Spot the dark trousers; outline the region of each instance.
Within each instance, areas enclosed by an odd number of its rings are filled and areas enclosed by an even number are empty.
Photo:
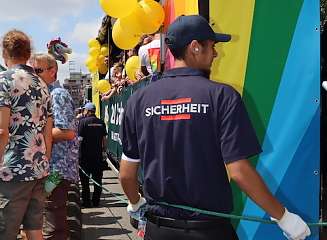
[[[177,228],[162,226],[160,224],[156,224],[148,221],[146,227],[145,236],[144,240],[204,240],[239,240],[231,224],[229,223],[223,223],[216,226],[212,228],[194,229],[187,229]]]
[[[86,206],[90,205],[90,186],[89,188],[90,181],[88,177],[81,171],[80,172],[80,177],[82,188],[82,201],[84,206]],[[91,168],[85,167],[84,169],[82,165],[83,170],[90,176],[92,177],[92,179],[102,186],[102,183],[103,171],[100,167],[98,168]],[[94,206],[98,206],[99,205],[102,188],[95,184],[93,184],[94,186],[94,192],[92,196],[92,202]]]
[[[45,212],[44,211],[43,231],[44,239],[55,240],[63,240],[68,239],[67,208],[67,197],[70,186],[70,182],[64,179],[53,191],[46,201]]]

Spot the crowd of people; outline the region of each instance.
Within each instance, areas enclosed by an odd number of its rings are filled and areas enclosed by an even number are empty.
[[[13,30],[5,34],[2,41],[2,55],[8,70],[0,74],[0,128],[2,131],[0,137],[0,175],[1,223],[0,239],[8,239],[12,240],[16,239],[21,223],[28,238],[34,240],[42,239],[43,211],[45,202],[44,185],[45,179],[49,172],[49,159],[51,158],[53,113],[51,103],[51,97],[46,84],[27,63],[31,56],[31,45],[29,37],[21,31]],[[39,72],[46,72],[52,74],[55,70],[56,66],[47,65],[45,68],[40,68]]]
[[[175,67],[164,72],[161,79],[135,92],[127,103],[121,125],[121,136],[123,152],[120,167],[120,182],[129,202],[127,210],[131,217],[146,215],[147,220],[144,239],[155,240],[185,239],[190,240],[239,239],[229,220],[204,214],[176,208],[176,204],[229,214],[233,209],[233,198],[227,171],[231,179],[276,222],[288,239],[304,239],[312,233],[300,216],[290,212],[273,196],[260,176],[246,158],[259,154],[262,150],[240,95],[232,87],[209,80],[211,66],[214,58],[218,55],[214,44],[231,41],[231,35],[214,32],[206,20],[199,15],[179,16],[169,27],[165,41],[175,59]],[[54,239],[67,239],[66,204],[68,183],[81,181],[83,206],[88,207],[100,205],[101,187],[96,187],[91,199],[87,175],[91,175],[101,186],[103,153],[107,134],[104,122],[95,116],[95,104],[86,103],[83,116],[75,116],[71,98],[65,89],[52,87],[58,68],[55,58],[47,54],[31,54],[30,38],[21,31],[13,30],[5,34],[2,41],[2,55],[8,70],[0,73],[0,239],[15,240],[21,224],[29,240]],[[139,52],[142,61],[139,75],[154,74],[159,68],[158,34],[151,39],[143,38],[144,46],[129,53]],[[110,72],[113,83],[113,91],[118,92],[128,83],[121,63],[116,63]],[[60,176],[55,189],[46,196],[44,191],[55,173]],[[143,194],[139,193],[138,172],[142,164],[143,182]],[[104,95],[103,100],[110,99],[111,92]],[[84,172],[79,174],[79,162]]]
[[[102,178],[102,169],[97,167],[103,160],[102,153],[105,145],[106,131],[104,122],[95,116],[95,105],[89,102],[85,105],[83,114],[77,118],[72,98],[67,90],[56,85],[58,67],[56,59],[48,53],[40,53],[32,54],[31,40],[26,34],[18,30],[13,30],[4,34],[2,42],[2,55],[8,70],[0,73],[0,217],[0,239],[15,240],[22,225],[22,235],[29,240],[53,239],[58,240],[68,239],[67,208],[67,197],[71,184],[78,184],[81,180],[83,207],[99,206],[101,187],[95,187],[91,206],[90,199],[89,180],[85,174],[80,174],[79,163],[85,172],[89,174],[101,184]]]
[[[109,81],[111,85],[111,89],[106,93],[102,94],[101,100],[104,101],[108,100],[115,94],[120,94],[123,89],[128,86],[136,83],[140,81],[146,77],[160,71],[160,33],[155,34],[142,36],[142,37],[138,45],[134,48],[128,51],[125,57],[125,53],[119,55],[113,65],[109,70],[105,78]],[[139,56],[140,62],[140,68],[136,71],[135,76],[135,81],[130,80],[125,71],[123,63],[127,61],[128,58],[136,55]],[[109,65],[107,57],[106,59],[106,64]]]

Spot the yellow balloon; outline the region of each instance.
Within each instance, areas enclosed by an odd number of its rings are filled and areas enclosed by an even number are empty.
[[[100,49],[95,47],[93,47],[89,49],[89,55],[95,58],[97,58],[98,57],[100,53]]]
[[[97,60],[97,64],[98,66],[106,64],[105,63],[105,56],[101,54],[99,56],[98,54]]]
[[[137,4],[137,0],[99,0],[99,3],[102,8],[106,14],[110,16],[115,18],[119,18],[127,16],[131,13]]]
[[[108,56],[109,54],[109,50],[108,46],[102,46],[100,50],[100,54],[104,56]]]
[[[121,18],[120,17],[120,22],[121,28],[125,31],[132,33],[138,34],[142,34],[143,32],[143,28],[141,20],[140,20],[144,15],[145,14],[142,8],[138,3],[136,6],[136,7],[131,14],[125,17]]]
[[[112,36],[113,40],[117,47],[118,47],[121,49],[128,50],[133,48],[138,44],[140,37],[140,35],[136,34],[132,34],[123,30],[121,27],[120,23],[120,19],[118,19],[115,23],[112,30]]]
[[[89,69],[93,67],[93,68],[97,66],[96,59],[93,57],[89,56],[85,62],[85,64]]]
[[[93,66],[89,66],[88,69],[91,73],[96,73],[98,71],[98,67],[95,65],[91,65]]]
[[[89,49],[90,48],[96,48],[100,49],[100,45],[101,46],[97,39],[90,39],[88,42]]]
[[[98,72],[101,74],[106,74],[108,71],[108,67],[104,64],[100,65],[98,65]]]
[[[96,85],[96,87],[100,93],[105,93],[109,91],[111,89],[111,85],[110,84],[107,80],[103,79],[104,80],[99,80]]]
[[[143,0],[139,2],[140,7],[141,6],[144,13],[143,17],[139,19],[142,23],[143,28],[143,32],[148,34],[156,32],[160,27],[163,23],[165,18],[165,15],[163,7],[157,2],[153,0]]]
[[[128,59],[126,62],[125,69],[128,76],[130,80],[136,80],[135,74],[140,67],[140,60],[138,56],[133,56],[129,58]]]

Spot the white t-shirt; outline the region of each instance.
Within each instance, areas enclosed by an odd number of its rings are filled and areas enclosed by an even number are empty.
[[[114,67],[111,67],[109,71],[107,73],[105,77],[105,79],[109,79],[109,75],[111,80],[114,76],[113,73],[113,71]]]
[[[157,60],[160,59],[160,39],[155,39],[149,43],[140,47],[138,53],[139,58],[140,56],[140,65],[142,66],[146,66],[148,72],[151,74],[158,69],[157,63],[161,62]]]

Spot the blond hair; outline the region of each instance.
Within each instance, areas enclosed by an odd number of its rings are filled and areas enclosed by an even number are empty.
[[[35,66],[36,63],[42,64],[46,64],[48,68],[49,67],[57,67],[57,62],[55,58],[51,55],[47,53],[35,53],[37,54],[32,54],[31,59],[30,57],[29,61],[32,66]]]

